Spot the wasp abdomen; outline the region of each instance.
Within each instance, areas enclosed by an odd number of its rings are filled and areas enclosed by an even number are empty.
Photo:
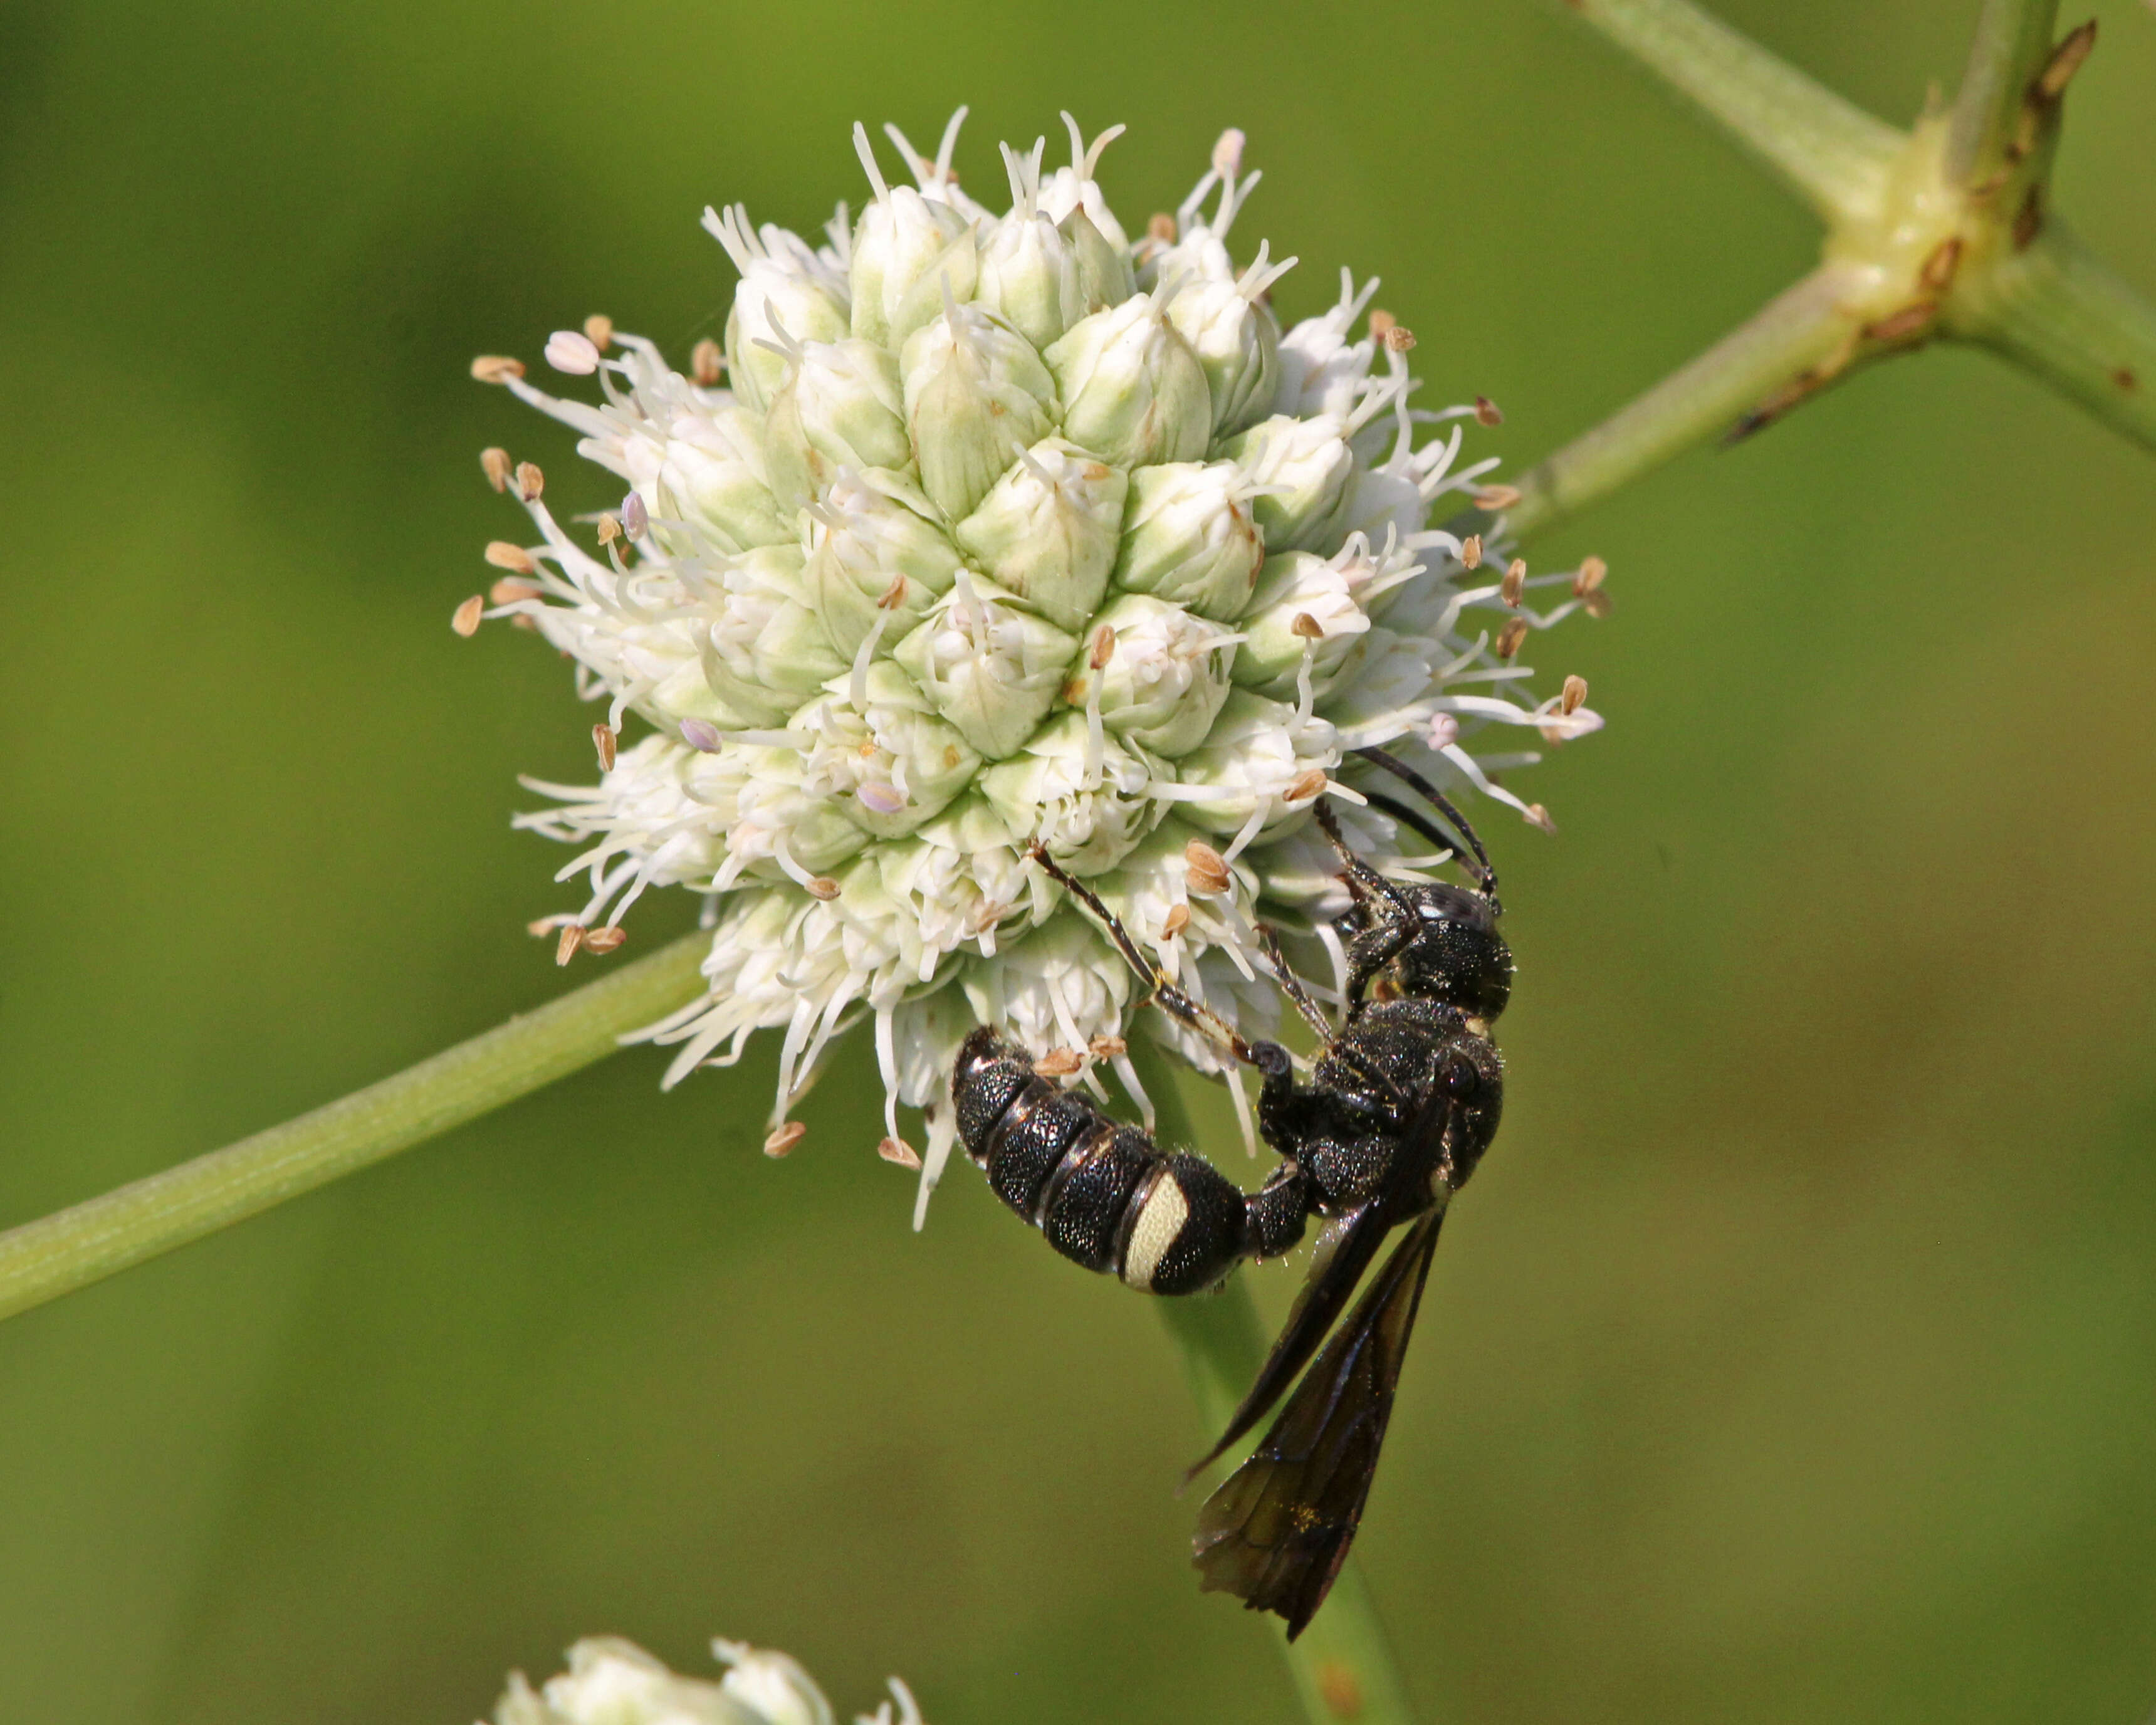
[[[1247,1250],[1246,1198],[1200,1157],[1163,1153],[1145,1132],[1113,1121],[1081,1093],[1064,1091],[1036,1074],[1024,1055],[983,1028],[968,1038],[953,1072],[952,1092],[962,1141],[1000,1199],[1041,1230],[1057,1252],[1096,1271],[1119,1275],[1129,1286],[1163,1295],[1194,1291],[1217,1283]]]

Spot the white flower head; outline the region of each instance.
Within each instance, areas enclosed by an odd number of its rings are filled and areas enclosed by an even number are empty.
[[[716,1681],[679,1676],[642,1648],[617,1637],[595,1637],[578,1641],[568,1651],[568,1668],[535,1690],[521,1673],[513,1674],[495,1712],[495,1725],[835,1725],[834,1712],[819,1688],[798,1663],[783,1653],[722,1640],[713,1642],[714,1655],[727,1668]],[[889,1683],[897,1712],[886,1701],[875,1715],[857,1719],[857,1725],[921,1725],[921,1715],[907,1687],[895,1677]]]
[[[595,786],[535,785],[556,803],[521,822],[578,846],[582,907],[556,919],[562,952],[612,950],[627,906],[650,886],[685,886],[709,897],[708,993],[647,1033],[676,1051],[666,1080],[737,1059],[759,1030],[781,1040],[772,1147],[791,1146],[788,1113],[840,1035],[858,1024],[875,1050],[892,1155],[906,1160],[899,1109],[920,1111],[925,1201],[954,1137],[947,1079],[957,1043],[979,1021],[1042,1057],[1063,1050],[1089,1085],[1111,1067],[1136,1092],[1124,1040],[1145,990],[1086,916],[1025,859],[1035,842],[1099,890],[1164,971],[1260,1033],[1277,1009],[1256,939],[1260,919],[1325,937],[1340,890],[1310,810],[1331,793],[1358,845],[1389,865],[1428,865],[1430,846],[1360,801],[1358,748],[1385,744],[1451,793],[1478,792],[1548,824],[1493,776],[1535,755],[1482,747],[1498,726],[1552,745],[1599,726],[1579,679],[1537,692],[1519,651],[1533,631],[1604,603],[1600,564],[1545,574],[1433,524],[1455,496],[1499,507],[1461,444],[1478,408],[1415,409],[1407,335],[1345,275],[1336,305],[1283,331],[1270,293],[1289,266],[1234,234],[1257,180],[1229,133],[1189,201],[1132,245],[1096,177],[1111,128],[1044,175],[1044,145],[1003,151],[1011,208],[991,213],[957,189],[955,120],[933,161],[891,134],[916,186],[894,183],[860,129],[870,201],[820,245],[732,209],[706,218],[740,274],[723,345],[701,343],[685,373],[602,319],[547,343],[557,371],[595,382],[598,400],[557,398],[505,360],[480,368],[581,434],[580,449],[630,488],[592,534],[556,519],[539,470],[490,450],[487,471],[530,511],[536,542],[494,545],[495,603],[575,661],[582,693],[606,704]],[[1217,1054],[1154,1014],[1148,1031],[1209,1070]]]

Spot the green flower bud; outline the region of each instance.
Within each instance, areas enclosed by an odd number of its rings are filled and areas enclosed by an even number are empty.
[[[857,708],[850,695],[829,694],[798,711],[788,727],[817,738],[803,754],[803,787],[812,794],[831,799],[851,823],[875,838],[904,837],[937,814],[966,788],[981,767],[981,758],[953,726],[934,715],[926,696],[894,663],[881,660],[868,668],[863,702]]]
[[[1223,444],[1218,454],[1239,465],[1248,485],[1268,489],[1253,498],[1252,511],[1269,552],[1306,547],[1324,538],[1332,525],[1356,463],[1341,421],[1332,414],[1306,419],[1276,414]]]
[[[886,613],[886,639],[894,642],[922,617],[936,598],[949,590],[964,560],[941,526],[933,504],[903,475],[873,470],[840,476],[822,503],[811,506],[812,543],[805,572],[806,595],[834,649],[850,663],[862,642]]]
[[[850,338],[837,343],[811,343],[793,354],[792,367],[773,398],[767,420],[766,452],[774,495],[783,507],[796,510],[822,495],[841,469],[903,469],[911,459],[897,363],[889,352],[868,341]]]
[[[1088,709],[1096,700],[1101,717],[1108,729],[1158,755],[1172,759],[1201,742],[1230,691],[1229,665],[1237,655],[1235,638],[1228,630],[1166,601],[1142,594],[1126,594],[1111,602],[1099,614],[1087,636],[1088,649],[1063,692],[1070,706]]]
[[[1301,551],[1270,558],[1242,624],[1244,640],[1232,670],[1235,683],[1277,698],[1293,699],[1306,655],[1312,662],[1314,689],[1321,694],[1329,688],[1333,673],[1357,636],[1369,628],[1369,619],[1355,598],[1339,564]]]
[[[1132,476],[1130,497],[1113,576],[1118,586],[1181,604],[1204,617],[1224,621],[1238,618],[1247,606],[1265,557],[1264,542],[1252,518],[1249,485],[1235,463],[1174,463],[1139,469]]]
[[[776,851],[766,835],[783,834],[787,855],[797,868],[819,873],[838,866],[862,850],[868,839],[862,826],[847,817],[850,809],[824,794],[824,778],[812,773],[810,762],[802,752],[784,747],[734,745],[750,766],[750,774],[737,798],[738,816],[729,838],[729,846],[753,857],[767,857]],[[775,864],[765,864],[765,873],[783,872]]]
[[[625,475],[644,502],[658,543],[670,554],[693,554],[701,533],[731,552],[792,541],[796,536],[791,521],[780,512],[768,481],[761,417],[739,406],[725,406],[707,413],[677,418],[663,439],[640,438],[625,441],[623,452]]]
[[[1126,475],[1060,438],[1049,438],[1023,451],[975,511],[955,528],[956,542],[1003,588],[1021,603],[1067,630],[1081,627],[1098,603],[1115,562],[1127,486]]]
[[[1029,736],[1060,694],[1077,642],[1072,635],[1006,603],[1011,596],[986,582],[961,573],[953,587],[896,649],[892,657],[919,685],[939,714],[952,723],[978,753],[992,761],[1010,756]]]
[[[846,662],[834,648],[819,617],[806,601],[805,554],[796,546],[764,547],[743,556],[725,573],[726,607],[711,630],[711,653],[725,671],[776,703],[776,714],[789,711],[846,669]]]
[[[1204,744],[1177,762],[1177,776],[1186,793],[1204,788],[1219,791],[1218,797],[1192,795],[1177,801],[1174,811],[1183,819],[1215,834],[1237,834],[1270,798],[1275,805],[1261,831],[1306,818],[1307,803],[1290,810],[1284,803],[1287,794],[1312,767],[1328,767],[1337,762],[1335,727],[1320,718],[1298,723],[1296,708],[1238,687],[1229,695]]]
[[[1210,388],[1197,356],[1166,316],[1163,293],[1132,298],[1086,317],[1051,347],[1044,356],[1057,382],[1065,406],[1064,430],[1069,439],[1108,461],[1130,467],[1202,457],[1211,438]]]
[[[927,198],[911,187],[886,186],[870,149],[865,128],[856,127],[856,145],[876,193],[852,237],[850,271],[852,334],[860,338],[893,347],[939,313],[947,295],[959,302],[972,298],[978,278],[978,258],[971,224],[950,203]]]
[[[970,514],[1013,462],[1014,444],[1029,446],[1053,431],[1056,411],[1054,381],[1029,341],[1003,321],[978,309],[955,304],[906,340],[901,359],[904,413],[927,495],[954,521]]]
[[[1071,712],[1050,721],[1034,734],[1018,757],[984,769],[978,783],[989,805],[1014,832],[1037,833],[1052,855],[1075,875],[1091,875],[1113,867],[1159,819],[1161,809],[1142,795],[1160,770],[1111,735],[1095,736],[1086,714]]]
[[[1076,259],[1080,293],[1088,314],[1117,305],[1131,298],[1137,291],[1132,270],[1122,239],[1107,236],[1085,208],[1072,209],[1057,225],[1059,233]]]
[[[1192,347],[1209,380],[1214,439],[1230,437],[1271,412],[1279,386],[1279,328],[1260,297],[1296,260],[1270,265],[1262,244],[1257,259],[1240,280],[1203,278],[1186,285],[1170,304],[1169,317]]]
[[[983,230],[979,250],[977,298],[980,305],[1000,316],[1040,349],[1045,349],[1098,305],[1087,291],[1078,251],[1071,239],[1038,208],[1038,185],[1042,142],[1022,157],[1005,144],[1003,151],[1014,203],[1008,215],[993,221]]]
[[[744,208],[737,204],[722,215],[706,208],[703,225],[722,244],[742,276],[725,327],[725,348],[735,395],[752,412],[762,413],[786,374],[787,357],[763,343],[836,341],[849,335],[850,326],[845,286],[829,265],[796,236],[768,224],[760,233],[752,227]]]

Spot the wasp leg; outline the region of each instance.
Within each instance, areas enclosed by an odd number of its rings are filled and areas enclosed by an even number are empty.
[[[1327,799],[1321,796],[1313,809],[1320,827],[1345,865],[1344,878],[1351,893],[1363,901],[1376,897],[1394,912],[1368,953],[1358,953],[1348,993],[1349,1015],[1361,1004],[1368,978],[1410,945],[1419,932],[1421,921],[1418,910],[1399,886],[1373,868],[1347,845]]]
[[[1130,968],[1148,985],[1150,1002],[1210,1040],[1236,1061],[1256,1069],[1264,1077],[1264,1094],[1271,1095],[1281,1086],[1292,1092],[1291,1060],[1286,1050],[1272,1041],[1247,1041],[1227,1020],[1178,987],[1143,950],[1093,890],[1066,873],[1037,841],[1029,853],[1032,860],[1095,915]]]
[[[1330,1020],[1309,993],[1301,977],[1290,967],[1280,946],[1278,933],[1270,925],[1260,923],[1256,927],[1261,949],[1273,971],[1275,982],[1323,1044],[1329,1046],[1336,1036]]]
[[[1315,1198],[1308,1175],[1291,1156],[1278,1164],[1257,1193],[1245,1196],[1245,1253],[1260,1259],[1281,1257],[1301,1242]]]

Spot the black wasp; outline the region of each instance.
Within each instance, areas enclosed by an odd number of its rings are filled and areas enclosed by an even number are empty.
[[[1185,1294],[1217,1286],[1242,1259],[1279,1256],[1299,1242],[1311,1214],[1325,1218],[1307,1280],[1284,1328],[1224,1435],[1193,1474],[1243,1437],[1310,1365],[1255,1451],[1203,1505],[1193,1548],[1204,1584],[1284,1617],[1294,1638],[1323,1601],[1353,1541],[1367,1498],[1443,1214],[1494,1137],[1502,1108],[1502,1064],[1487,1031],[1509,999],[1513,963],[1499,931],[1496,877],[1480,841],[1458,810],[1422,777],[1380,749],[1358,756],[1406,783],[1458,829],[1457,839],[1392,797],[1367,793],[1369,803],[1456,857],[1476,863],[1474,888],[1387,878],[1348,847],[1323,798],[1315,814],[1341,861],[1351,907],[1336,921],[1348,962],[1342,1022],[1334,1025],[1285,962],[1271,930],[1259,931],[1280,987],[1320,1040],[1312,1082],[1298,1086],[1285,1047],[1252,1040],[1168,982],[1092,891],[1034,848],[1034,860],[1097,917],[1158,1005],[1262,1075],[1258,1127],[1281,1161],[1256,1194],[1245,1194],[1199,1156],[1165,1152],[1147,1134],[1037,1075],[1025,1055],[984,1027],[969,1035],[955,1065],[952,1086],[961,1137],[998,1195],[1067,1257],[1153,1294]],[[1333,1327],[1386,1235],[1401,1225],[1409,1230],[1344,1322]]]

